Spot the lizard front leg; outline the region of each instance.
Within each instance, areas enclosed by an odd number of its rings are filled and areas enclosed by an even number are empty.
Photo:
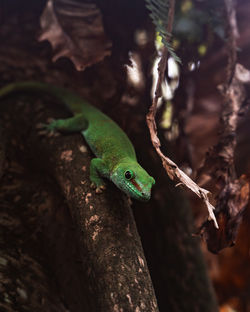
[[[102,177],[109,177],[109,171],[105,163],[102,159],[98,158],[94,158],[91,160],[90,167],[90,179],[92,183],[91,186],[95,188],[96,188],[96,193],[101,193],[104,188],[105,190],[105,183]]]

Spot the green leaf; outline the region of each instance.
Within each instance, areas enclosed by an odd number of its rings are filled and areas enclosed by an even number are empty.
[[[149,16],[150,16],[156,28],[156,32],[159,32],[159,36],[162,38],[162,42],[176,62],[181,63],[181,59],[177,56],[169,40],[170,37],[171,39],[171,34],[167,32],[166,28],[168,21],[168,15],[169,5],[168,0],[145,0],[146,4],[146,6],[150,12]]]

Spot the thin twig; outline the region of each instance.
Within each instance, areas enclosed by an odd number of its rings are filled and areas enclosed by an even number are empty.
[[[167,65],[167,56],[168,52],[165,46],[162,48],[162,52],[158,67],[158,76],[155,93],[152,100],[152,104],[146,117],[147,123],[150,133],[152,143],[156,151],[160,157],[162,161],[163,166],[171,179],[175,180],[179,183],[181,183],[191,190],[199,197],[203,200],[207,207],[209,214],[209,218],[213,220],[216,228],[218,228],[218,225],[215,216],[213,212],[214,208],[209,202],[208,195],[210,192],[200,187],[193,181],[181,170],[178,167],[174,162],[163,154],[160,148],[161,144],[157,134],[157,128],[155,120],[155,117],[157,109],[157,105],[158,101],[162,94],[161,91],[161,86],[164,79],[166,69]],[[174,14],[175,0],[169,0],[169,8],[167,29],[167,33],[171,34],[173,24]],[[167,38],[168,40],[171,38]]]
[[[225,7],[226,11],[227,27],[228,38],[227,43],[228,65],[227,72],[227,81],[228,87],[231,83],[235,72],[235,70],[237,59],[237,43],[236,41],[239,35],[238,32],[236,16],[235,7],[235,1],[233,0],[224,0]]]

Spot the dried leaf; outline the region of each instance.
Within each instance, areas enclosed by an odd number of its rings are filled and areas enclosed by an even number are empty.
[[[237,235],[239,226],[241,222],[244,211],[249,199],[249,183],[247,180],[245,174],[238,180],[236,180],[227,184],[222,191],[219,196],[216,208],[216,215],[219,226],[219,230],[215,230],[211,222],[207,221],[202,227],[201,234],[206,241],[209,250],[214,253],[218,253],[222,249],[229,246],[233,246]]]
[[[103,60],[104,57],[110,55],[111,42],[107,38],[104,32],[102,21],[101,13],[94,3],[79,1],[81,0],[48,0],[48,1],[40,20],[42,31],[38,41],[48,40],[51,44],[54,51],[53,61],[55,61],[61,57],[69,57],[74,64],[77,70],[84,70],[85,68]]]
[[[214,213],[215,208],[210,202],[208,196],[210,193],[209,191],[205,189],[200,187],[188,176],[170,159],[163,154],[162,153],[159,149],[156,149],[158,153],[161,157],[163,161],[163,165],[166,171],[171,179],[174,180],[178,181],[178,185],[183,185],[189,189],[193,192],[200,198],[202,199],[206,206],[208,211],[209,217],[208,215],[208,220],[212,220],[216,229],[218,229],[218,225],[215,214]]]
[[[218,221],[219,226],[219,230],[215,231],[209,222],[205,222],[200,229],[200,233],[207,243],[208,249],[212,252],[216,253],[226,247],[234,245],[240,223],[241,223],[243,213],[249,199],[249,183],[244,175],[238,180],[234,164],[234,155],[236,144],[236,131],[239,119],[239,113],[246,96],[245,89],[242,80],[244,81],[248,79],[239,79],[241,75],[248,76],[248,72],[241,64],[236,64],[229,68],[236,68],[234,74],[227,84],[221,89],[224,99],[224,107],[221,118],[221,129],[218,143],[207,153],[206,159],[203,168],[199,171],[199,175],[203,174],[210,175],[211,180],[215,181],[218,189],[218,194],[216,198],[216,204],[215,215]],[[231,57],[231,62],[235,58]],[[231,77],[230,72],[228,77]]]

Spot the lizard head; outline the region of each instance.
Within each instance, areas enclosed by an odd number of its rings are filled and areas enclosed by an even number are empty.
[[[138,200],[144,201],[148,201],[151,196],[151,189],[155,182],[154,178],[149,175],[136,161],[126,161],[118,164],[114,169],[111,175],[111,179],[115,185],[129,196]]]

